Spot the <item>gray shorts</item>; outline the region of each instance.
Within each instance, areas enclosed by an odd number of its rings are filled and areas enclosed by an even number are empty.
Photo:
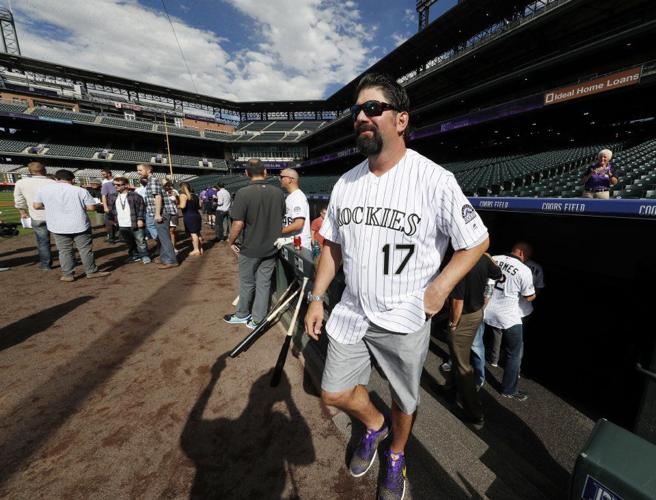
[[[327,357],[323,373],[321,386],[324,391],[336,393],[348,390],[358,385],[368,385],[371,369],[371,355],[376,360],[389,382],[393,400],[405,414],[413,414],[419,403],[419,384],[430,341],[430,321],[417,331],[409,334],[396,333],[371,324],[363,339],[355,344],[341,344],[329,336]]]

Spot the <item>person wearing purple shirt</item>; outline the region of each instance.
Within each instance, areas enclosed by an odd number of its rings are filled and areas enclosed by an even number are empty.
[[[216,196],[217,190],[212,187],[209,187],[201,192],[200,197],[202,203],[203,213],[205,213],[207,217],[207,222],[210,227],[214,227],[215,219],[215,213],[216,209],[214,205],[214,197]]]
[[[584,191],[582,196],[585,198],[609,199],[610,187],[617,184],[618,179],[614,172],[613,166],[609,163],[612,157],[612,152],[608,149],[603,149],[598,154],[598,162],[588,167],[585,173],[582,177],[582,181],[584,184]]]

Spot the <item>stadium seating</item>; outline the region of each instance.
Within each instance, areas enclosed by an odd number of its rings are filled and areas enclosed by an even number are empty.
[[[103,116],[101,119],[101,124],[117,127],[131,129],[135,129],[147,131],[152,131],[155,123],[142,121],[132,120],[126,120],[119,118]]]
[[[151,152],[137,151],[132,150],[112,149],[113,155],[112,159],[115,160],[137,162],[150,162],[155,153]]]
[[[265,129],[274,123],[276,123],[272,121],[251,121],[242,126],[237,130],[242,131],[261,131]]]
[[[58,156],[75,157],[91,159],[100,148],[71,145],[49,144],[47,146],[46,156]]]
[[[280,121],[253,121],[243,122],[237,129],[238,132],[281,132],[292,131],[299,132],[312,131],[316,130],[325,124],[325,121],[288,121],[282,120]]]
[[[97,116],[93,114],[47,108],[37,107],[32,112],[33,115],[56,119],[84,122],[94,122]]]
[[[294,130],[301,130],[314,131],[318,129],[328,122],[322,121],[304,121]]]
[[[198,167],[199,165],[200,158],[198,157],[184,155],[180,155],[172,154],[172,164],[175,165],[187,166]]]
[[[272,133],[264,132],[260,134],[253,137],[250,142],[277,142],[285,136],[285,133],[281,132]]]
[[[227,141],[233,141],[238,139],[243,136],[240,134],[228,134],[205,130],[204,135],[206,138],[222,140]]]
[[[326,194],[330,194],[334,185],[340,177],[338,176],[302,176],[300,180],[300,187],[306,195]]]
[[[0,139],[0,151],[5,152],[11,152],[20,153],[24,151],[28,147],[37,145],[35,142],[24,141],[9,139]]]
[[[290,131],[294,129],[303,123],[299,121],[275,121],[271,126],[267,128],[267,131]]]
[[[161,124],[157,126],[157,131],[164,133],[168,128],[168,133],[174,135],[180,135],[200,137],[200,133],[197,129],[191,128],[184,128],[172,126],[165,127],[165,126]]]
[[[443,166],[454,173],[464,192],[472,195],[487,196],[513,196],[512,192],[519,196],[542,196],[539,192],[546,192],[555,191],[556,186],[554,182],[539,183],[544,179],[550,178],[562,180],[562,174],[589,163],[595,158],[597,152],[605,146],[599,145],[589,146],[548,151],[529,155],[514,155],[510,156],[475,160],[468,162],[445,163]],[[560,196],[562,192],[572,190],[562,189],[556,193]],[[611,149],[617,148],[617,145],[611,145]]]
[[[76,171],[76,177],[94,178],[98,178],[98,179],[102,178],[100,169],[84,168],[86,169],[80,169]],[[120,176],[122,173],[122,171],[111,170],[114,176]]]
[[[21,113],[25,111],[28,105],[21,103],[3,101],[0,101],[0,112],[6,112]]]

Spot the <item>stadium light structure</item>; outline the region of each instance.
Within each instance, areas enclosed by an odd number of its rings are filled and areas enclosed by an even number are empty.
[[[13,16],[10,10],[6,8],[0,8],[0,29],[2,36],[2,51],[9,54],[17,55],[21,55],[18,39]]]
[[[416,10],[418,14],[418,31],[420,31],[427,27],[429,23],[429,10],[431,5],[435,4],[439,0],[417,0],[416,5]]]

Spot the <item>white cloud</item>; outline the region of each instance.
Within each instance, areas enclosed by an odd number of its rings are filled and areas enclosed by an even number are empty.
[[[407,40],[410,36],[410,35],[406,33],[402,33],[394,32],[391,36],[395,47],[399,46]]]
[[[236,54],[230,54],[222,47],[223,39],[221,33],[196,28],[173,18],[175,30],[200,93],[233,100],[273,100],[321,98],[329,85],[348,82],[364,70],[371,59],[375,30],[361,24],[359,12],[352,1],[326,0],[226,0],[253,21],[250,32],[259,34],[254,45]],[[167,19],[162,13],[145,7],[136,0],[70,0],[59,2],[48,0],[31,0],[14,5],[23,55],[34,58],[192,91],[193,85],[184,65]]]
[[[417,12],[412,9],[407,8],[404,12],[403,21],[407,26],[413,25],[417,25],[418,21],[417,16]]]

